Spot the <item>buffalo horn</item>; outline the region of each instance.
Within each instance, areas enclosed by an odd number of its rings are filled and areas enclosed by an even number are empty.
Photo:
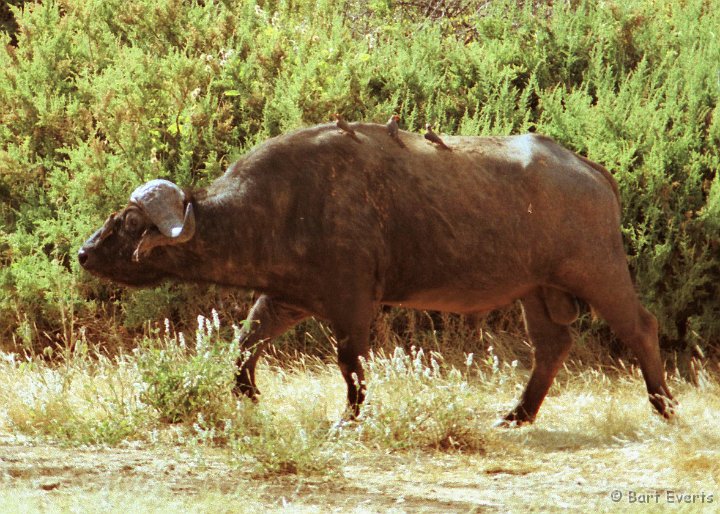
[[[189,241],[195,234],[195,217],[191,202],[184,206],[185,194],[177,185],[169,181],[161,179],[155,179],[141,186],[132,193],[130,200],[140,208],[157,228],[160,234],[146,231],[133,256],[136,261],[156,246],[180,244]]]

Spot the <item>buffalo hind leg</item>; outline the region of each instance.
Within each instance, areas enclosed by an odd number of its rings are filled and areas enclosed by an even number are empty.
[[[266,295],[261,295],[250,310],[248,317],[240,333],[240,345],[243,353],[237,361],[239,370],[236,376],[235,392],[246,396],[254,400],[259,393],[255,380],[255,369],[258,360],[266,343],[271,339],[283,333],[306,317],[307,314],[278,300]]]
[[[616,336],[629,347],[639,362],[651,403],[665,419],[673,417],[675,402],[665,381],[665,371],[658,342],[658,324],[656,318],[641,305],[631,279],[619,238],[617,246],[618,259],[605,259],[602,266],[596,266],[597,272],[592,282],[577,290],[577,295],[589,303],[593,308],[607,323]]]
[[[639,362],[648,393],[650,402],[661,416],[668,420],[673,417],[676,403],[666,383],[664,367],[660,352],[658,341],[658,324],[656,318],[639,303],[633,293],[627,302],[618,301],[600,305],[596,303],[592,304],[607,322],[619,339],[629,347]],[[624,307],[630,304],[630,308]]]
[[[534,364],[530,379],[517,406],[503,419],[502,426],[508,426],[512,423],[522,424],[533,422],[540,407],[560,367],[567,356],[572,343],[571,333],[568,325],[558,323],[552,319],[567,318],[563,321],[571,323],[574,317],[569,314],[563,316],[558,314],[554,316],[551,310],[554,303],[553,298],[544,299],[542,289],[538,289],[521,299],[525,323],[529,338],[534,346]],[[568,306],[572,297],[568,295]],[[561,295],[567,293],[556,292]]]

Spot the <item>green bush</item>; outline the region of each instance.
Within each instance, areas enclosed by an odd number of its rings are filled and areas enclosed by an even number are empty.
[[[218,176],[237,156],[266,138],[300,126],[326,121],[332,112],[341,111],[350,119],[382,122],[394,111],[401,115],[404,129],[417,130],[430,120],[444,133],[505,134],[537,130],[609,167],[619,181],[623,199],[623,232],[641,298],[659,318],[664,345],[717,345],[720,334],[719,285],[720,208],[718,179],[720,128],[718,80],[720,5],[716,0],[604,2],[557,2],[550,6],[511,0],[478,1],[431,19],[439,10],[422,9],[423,2],[296,1],[49,0],[15,9],[17,43],[0,51],[0,340],[34,344],[73,339],[81,327],[112,336],[120,325],[139,330],[147,317],[178,322],[190,312],[204,311],[221,293],[204,296],[176,285],[145,292],[127,291],[89,277],[79,269],[74,255],[80,245],[112,210],[120,208],[137,185],[150,178],[167,177],[184,186],[202,186]]]
[[[175,434],[182,438],[189,438],[197,443],[211,446],[226,445],[232,449],[233,457],[243,466],[250,462],[254,473],[261,475],[286,474],[320,474],[330,472],[329,465],[337,463],[336,449],[331,446],[330,424],[320,402],[294,400],[298,405],[289,409],[286,403],[277,411],[269,403],[259,409],[249,399],[239,399],[232,393],[237,369],[236,362],[241,353],[238,345],[239,329],[233,326],[233,337],[227,338],[221,328],[218,313],[213,311],[211,319],[199,316],[195,340],[187,343],[182,333],[172,334],[168,322],[163,333],[149,336],[134,350],[132,360],[139,380],[133,385],[144,408],[153,412],[154,416],[147,416],[158,428],[169,423],[184,423]]]
[[[6,32],[10,37],[11,43],[17,43],[16,33],[18,28],[13,12],[13,8],[21,8],[25,1],[26,0],[5,0],[0,6],[0,31]]]
[[[229,342],[220,336],[220,325],[217,313],[213,312],[213,320],[198,316],[198,326],[193,348],[188,348],[183,334],[171,335],[168,323],[164,337],[146,337],[134,352],[143,388],[141,400],[156,411],[161,421],[171,423],[195,421],[200,414],[205,422],[214,425],[229,414],[234,404],[232,390],[235,384],[236,362],[240,355],[237,330],[234,338]]]

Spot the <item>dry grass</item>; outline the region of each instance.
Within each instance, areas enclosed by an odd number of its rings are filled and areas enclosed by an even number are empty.
[[[559,506],[607,511],[620,507],[652,511],[667,509],[677,512],[679,506],[669,503],[668,494],[705,494],[705,501],[683,506],[691,511],[713,508],[720,500],[720,383],[710,371],[699,369],[695,385],[671,375],[670,386],[680,403],[677,419],[668,424],[652,412],[638,370],[569,364],[556,381],[534,425],[512,429],[495,429],[492,424],[515,404],[529,373],[499,340],[498,347],[450,364],[433,352],[395,350],[392,355],[378,354],[368,361],[368,401],[358,423],[337,423],[344,411],[344,384],[335,365],[315,358],[265,362],[257,372],[262,395],[260,404],[228,399],[226,418],[210,422],[201,415],[182,423],[169,424],[142,399],[146,389],[137,365],[138,353],[110,360],[81,354],[69,355],[61,366],[4,355],[0,365],[0,431],[6,440],[55,445],[100,444],[110,448],[135,443],[146,449],[171,455],[179,448],[202,464],[212,454],[237,475],[235,484],[245,484],[241,501],[232,487],[206,493],[199,489],[180,497],[173,496],[162,476],[152,478],[159,499],[106,485],[74,490],[78,494],[39,492],[21,476],[4,482],[10,487],[0,498],[0,512],[15,497],[30,510],[43,510],[44,496],[56,494],[60,512],[76,510],[76,506],[103,501],[109,512],[122,509],[125,497],[135,497],[142,511],[221,510],[229,497],[252,510],[290,506],[297,511],[323,504],[343,506],[347,498],[379,491],[370,501],[368,511],[389,509],[465,511],[483,506],[512,511],[527,508],[529,503],[540,511]],[[259,493],[262,487],[294,491],[281,501]],[[653,495],[642,497],[651,503],[630,503],[630,493]],[[619,504],[608,499],[613,489],[624,493]],[[216,406],[207,405],[208,412],[218,413]]]

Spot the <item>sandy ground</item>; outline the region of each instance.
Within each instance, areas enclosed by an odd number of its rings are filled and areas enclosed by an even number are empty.
[[[178,498],[188,511],[205,512],[216,509],[218,496],[227,512],[286,510],[296,512],[472,512],[627,511],[718,512],[718,491],[683,491],[693,493],[715,494],[712,503],[698,501],[685,506],[669,503],[666,494],[673,489],[660,488],[661,496],[656,500],[657,478],[633,471],[632,457],[643,449],[639,443],[612,448],[581,448],[558,450],[528,462],[520,457],[501,463],[489,462],[481,455],[423,452],[352,457],[335,476],[316,478],[288,476],[258,478],[229,463],[222,452],[189,453],[187,449],[111,448],[69,448],[6,442],[0,446],[0,482],[4,496],[0,511],[13,511],[13,496],[17,497],[17,511],[75,511],[116,512],[161,511],[176,511]],[[608,468],[628,469],[608,481]],[[152,496],[173,499],[166,502],[147,504],[146,499]],[[212,493],[216,502],[208,505],[202,497]],[[623,494],[619,502],[612,501],[613,490]],[[648,494],[643,503],[638,500],[640,494]],[[633,492],[638,495],[633,502],[630,497]]]

